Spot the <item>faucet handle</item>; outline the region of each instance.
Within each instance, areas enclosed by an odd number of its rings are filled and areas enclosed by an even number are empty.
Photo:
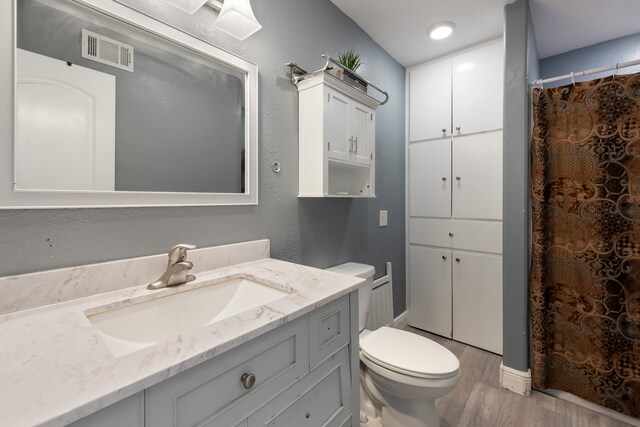
[[[186,244],[178,244],[171,248],[169,252],[169,264],[171,265],[186,260],[187,256],[187,250],[195,249],[197,246],[190,244]]]

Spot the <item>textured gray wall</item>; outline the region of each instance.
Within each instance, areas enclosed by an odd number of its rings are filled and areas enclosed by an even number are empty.
[[[42,210],[0,210],[0,276],[164,252],[177,242],[191,242],[202,247],[261,238],[272,239],[272,257],[322,268],[350,260],[375,265],[378,276],[384,274],[385,262],[390,260],[394,266],[394,311],[397,316],[405,309],[404,184],[404,101],[405,69],[388,55],[368,36],[328,0],[262,0],[252,2],[253,9],[264,28],[242,43],[212,28],[216,13],[205,8],[193,16],[178,12],[162,2],[147,0],[121,0],[138,6],[142,11],[160,16],[174,25],[258,64],[260,68],[259,93],[259,205],[238,207],[145,208]],[[289,80],[285,62],[293,61],[309,69],[319,68],[323,63],[319,55],[325,51],[333,55],[349,47],[362,52],[364,63],[363,74],[390,93],[391,101],[377,110],[376,123],[376,199],[297,199],[298,149],[297,91]],[[379,209],[389,209],[389,227],[377,227]],[[282,172],[274,175],[270,165],[275,160],[282,162]]]
[[[530,208],[529,185],[529,167],[530,163],[529,148],[529,91],[528,82],[537,78],[538,62],[528,0],[518,0],[512,4],[505,6],[505,62],[503,175],[504,179],[503,200],[503,323],[503,362],[505,366],[522,371],[527,371],[529,367],[529,337],[528,284],[530,235],[529,216]]]
[[[628,36],[590,46],[542,59],[540,62],[540,70],[541,78],[549,78],[590,69],[612,66],[616,64],[640,59],[640,33]],[[619,70],[620,74],[640,72],[640,65]],[[576,81],[590,80],[603,75],[610,75],[611,71],[607,73],[576,78]],[[571,80],[566,80],[553,83],[553,85],[569,84]]]
[[[68,13],[35,0],[21,0],[18,4],[18,22],[17,43],[20,48],[116,76],[116,108],[115,189],[125,191],[175,191],[241,193],[241,155],[244,144],[243,109],[237,105],[244,107],[244,86],[240,73],[231,70],[225,73],[195,61],[193,52],[185,59],[171,52],[179,50],[168,42],[105,17],[95,17],[82,7],[72,7]],[[83,27],[134,47],[134,73],[82,58],[80,36]],[[67,3],[59,0],[51,4]],[[70,15],[74,11],[82,17]]]

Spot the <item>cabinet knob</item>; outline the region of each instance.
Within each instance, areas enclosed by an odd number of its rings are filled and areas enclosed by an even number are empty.
[[[443,255],[442,258],[443,260],[447,260],[447,257]]]
[[[460,181],[461,179],[461,177],[460,176],[456,176],[456,180]]]
[[[460,134],[461,128],[462,127],[458,126],[455,128],[458,134]]]
[[[443,134],[446,134],[446,128],[443,128],[442,131]]]
[[[241,377],[241,382],[242,382],[245,389],[251,389],[255,384],[256,378],[254,374],[244,373]]]
[[[453,238],[454,234],[453,232],[449,232],[448,234],[451,238],[452,236]]]
[[[455,258],[456,263],[457,262],[460,262],[461,261],[460,258]]]
[[[442,177],[442,181],[446,181],[448,179],[446,177]]]

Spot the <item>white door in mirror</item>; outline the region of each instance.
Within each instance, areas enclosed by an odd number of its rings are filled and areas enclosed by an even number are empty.
[[[23,50],[17,48],[16,140],[15,149],[15,176],[17,189],[75,190],[115,190],[115,77],[111,75]]]

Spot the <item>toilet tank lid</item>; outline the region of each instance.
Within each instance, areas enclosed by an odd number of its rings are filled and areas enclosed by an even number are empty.
[[[375,273],[375,267],[370,265],[352,262],[348,262],[343,264],[328,268],[326,270],[356,277],[364,278],[366,279],[372,277]]]

